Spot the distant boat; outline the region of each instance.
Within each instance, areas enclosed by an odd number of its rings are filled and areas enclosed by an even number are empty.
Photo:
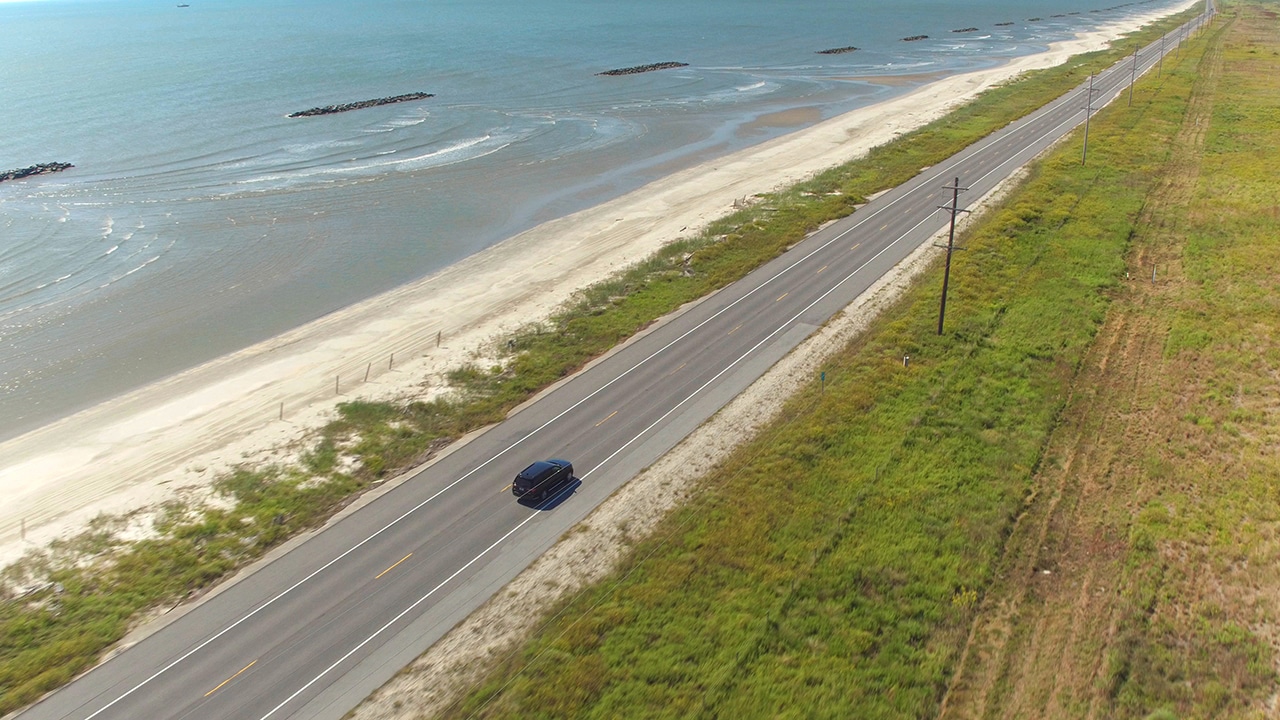
[[[188,4],[178,4],[177,7],[182,8],[190,7],[190,5]]]

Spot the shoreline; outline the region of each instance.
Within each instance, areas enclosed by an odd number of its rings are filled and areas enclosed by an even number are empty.
[[[430,276],[343,309],[271,339],[201,365],[0,444],[0,491],[12,499],[0,513],[0,562],[9,563],[26,550],[78,532],[99,514],[130,514],[175,498],[205,499],[212,479],[238,464],[279,462],[290,454],[289,448],[327,420],[339,400],[429,397],[440,388],[444,371],[480,358],[509,331],[547,316],[575,291],[653,253],[658,247],[731,211],[735,200],[789,185],[859,155],[937,117],[981,91],[1028,70],[1051,66],[1195,3],[1191,1],[1139,16],[1054,44],[1044,53],[1018,58],[997,67],[944,78],[910,92],[671,175],[611,201],[535,227]]]

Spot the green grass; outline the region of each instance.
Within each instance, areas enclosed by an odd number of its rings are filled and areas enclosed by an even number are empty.
[[[461,368],[451,376],[459,396],[430,403],[347,403],[297,467],[242,468],[217,482],[231,508],[171,508],[156,539],[126,544],[104,529],[38,552],[5,570],[0,616],[0,714],[23,706],[88,667],[149,608],[172,604],[203,590],[297,532],[315,527],[369,486],[421,460],[442,443],[504,417],[512,408],[672,310],[745,275],[829,220],[846,215],[869,194],[891,187],[1050,100],[1173,24],[1166,20],[1114,51],[1090,54],[985,94],[975,102],[866,156],[720,220],[698,237],[681,239],[642,263],[591,289],[545,325],[522,332],[500,368]],[[913,428],[909,440],[871,450],[847,447],[841,438],[793,438],[795,456],[774,461],[779,470],[793,469],[793,462],[815,462],[828,442],[841,447],[847,461],[826,460],[822,468],[855,494],[834,501],[849,523],[880,522],[886,509],[929,499],[932,493],[914,485],[893,491],[861,488],[868,461],[886,464],[886,479],[914,473],[913,443],[927,443],[949,423],[956,399],[1010,393],[1017,406],[970,415],[973,437],[1008,449],[992,469],[1022,468],[1034,462],[1034,432],[1053,415],[1017,416],[1056,385],[1036,373],[1049,365],[1055,379],[1071,375],[1056,353],[1075,349],[1101,311],[1101,299],[1076,307],[1044,306],[1034,318],[998,299],[1039,270],[1041,260],[1061,252],[1046,245],[1013,250],[975,240],[965,262],[984,265],[1002,290],[981,292],[966,271],[957,270],[954,300],[958,308],[994,302],[977,314],[960,312],[944,345],[921,334],[932,321],[904,319],[887,326],[860,366],[830,368],[832,378],[879,370],[871,387],[901,393],[893,404],[853,391],[888,427]],[[915,605],[894,610],[892,616],[910,618],[920,637],[881,638],[878,621],[840,641],[849,649],[871,647],[908,665],[940,652],[930,666],[945,667],[947,653],[919,645],[936,620],[950,626],[963,619],[974,584],[948,560],[937,565],[943,595],[931,612]],[[759,632],[807,607],[835,613],[823,587],[804,588],[810,595],[772,597],[774,621],[752,609],[722,628],[730,635],[745,629],[744,640],[730,644],[742,664],[767,652]],[[997,237],[1094,210],[1078,202],[1100,202],[1087,182],[1069,186],[1045,209],[1013,208],[999,218]],[[963,372],[967,362],[986,363],[1013,327],[1045,325],[1048,318],[1059,333],[1038,336],[1030,350],[1012,342],[1018,374],[1034,381],[975,379]],[[806,534],[830,508],[793,527],[797,557],[816,566],[845,562],[842,545],[825,549],[828,538]],[[1105,287],[1111,276],[1102,256],[1075,258],[1081,278],[1056,280],[1064,290]],[[854,578],[876,592],[901,597],[900,574],[880,568]],[[905,524],[914,527],[937,519],[981,531],[989,520],[950,519],[954,509],[939,508]],[[927,704],[927,683],[877,699],[892,706]],[[995,494],[972,500],[982,506],[1013,502],[1020,491],[978,483],[973,489]],[[891,370],[902,353],[921,359],[908,376]],[[767,581],[785,565],[766,563],[751,569]],[[949,486],[972,486],[962,475],[930,476]],[[807,499],[790,492],[769,501],[802,505]],[[939,386],[923,389],[911,378],[931,377]],[[715,692],[730,693],[734,679],[725,676]],[[953,448],[964,457],[979,450],[962,443]],[[658,674],[664,662],[648,659],[645,667]],[[807,627],[795,626],[794,638],[810,637]]]
[[[1026,184],[969,233],[953,270],[947,334],[936,336],[938,274],[929,276],[866,335],[825,367],[826,389],[811,388],[787,405],[779,422],[709,475],[700,494],[637,546],[615,576],[564,602],[540,632],[452,710],[453,716],[497,718],[736,717],[922,717],[936,714],[983,590],[988,584],[1074,378],[1125,269],[1125,254],[1141,208],[1168,161],[1170,140],[1180,127],[1197,65],[1191,44],[1159,79],[1143,82],[1131,109],[1120,104],[1097,115],[1091,128],[1089,165],[1080,166],[1080,136],[1034,167]]]
[[[1141,504],[1131,521],[1125,569],[1125,602],[1118,629],[1120,641],[1109,657],[1115,716],[1141,718],[1150,708],[1163,708],[1181,717],[1258,717],[1276,689],[1275,649],[1266,634],[1275,621],[1270,604],[1255,600],[1278,591],[1280,549],[1275,530],[1280,519],[1276,480],[1280,475],[1274,407],[1275,368],[1280,367],[1275,271],[1280,265],[1280,219],[1275,200],[1275,164],[1280,135],[1275,109],[1280,100],[1280,38],[1275,1],[1233,4],[1232,42],[1225,43],[1212,117],[1194,178],[1194,192],[1168,237],[1153,241],[1172,245],[1171,256],[1181,267],[1180,279],[1164,293],[1168,301],[1157,308],[1159,321],[1169,328],[1163,354],[1170,379],[1178,386],[1178,400],[1158,404],[1154,410],[1166,416],[1168,439],[1140,449],[1145,455]]]

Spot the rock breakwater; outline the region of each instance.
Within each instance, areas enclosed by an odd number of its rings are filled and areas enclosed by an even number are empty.
[[[908,42],[917,41],[921,40],[928,39],[929,35],[915,35],[911,36],[905,37],[901,40]]]
[[[688,63],[671,61],[673,62],[663,62],[630,67],[614,69],[596,73],[597,76],[614,76],[629,75],[688,66]]]
[[[383,105],[414,101],[434,97],[432,93],[417,92],[356,102],[318,107],[292,113],[287,116],[293,118],[317,116],[333,114]]]
[[[817,54],[831,55],[849,53],[859,50],[859,48],[854,46],[845,46],[847,47],[834,48],[817,51]]]
[[[43,163],[0,173],[0,182],[19,179],[37,175],[48,174],[62,171],[74,167],[71,163],[54,162],[52,163]]]

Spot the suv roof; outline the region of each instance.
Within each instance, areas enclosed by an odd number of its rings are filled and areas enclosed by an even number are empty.
[[[559,465],[546,461],[538,461],[533,463],[519,473],[519,478],[529,480],[536,480],[558,469]]]

